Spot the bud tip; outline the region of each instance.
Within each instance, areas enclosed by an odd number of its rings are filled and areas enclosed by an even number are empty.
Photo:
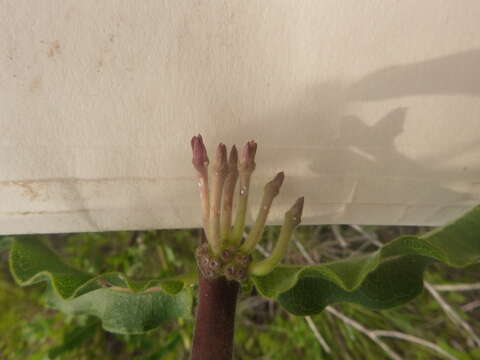
[[[227,152],[225,144],[221,143],[217,146],[217,150],[215,156],[215,162],[214,166],[216,171],[222,171],[222,172],[227,170]]]
[[[233,145],[230,151],[229,157],[228,160],[229,166],[230,168],[235,170],[237,169],[238,159],[238,153],[237,149],[235,145]]]
[[[304,198],[303,196],[299,198],[298,198],[294,204],[289,211],[291,217],[298,225],[301,221],[301,217],[303,212],[304,202]]]
[[[283,171],[277,173],[273,181],[276,185],[277,183],[279,188],[283,183],[285,176]]]
[[[203,137],[199,134],[198,136],[194,136],[191,140],[191,144],[193,155],[192,163],[197,169],[198,170],[207,166],[209,161],[206,148],[203,142]]]
[[[253,171],[255,168],[255,164],[254,160],[256,153],[257,148],[257,144],[253,139],[245,144],[242,150],[242,152],[240,162],[240,168],[247,170]]]

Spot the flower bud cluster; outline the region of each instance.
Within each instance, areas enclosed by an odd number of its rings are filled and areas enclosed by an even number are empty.
[[[209,280],[224,276],[229,280],[243,281],[247,279],[248,271],[249,266],[252,260],[251,256],[242,252],[236,247],[233,246],[223,249],[218,256],[215,256],[210,249],[207,243],[204,243],[196,249],[196,258],[198,267],[205,278]]]
[[[228,157],[226,145],[220,143],[217,147],[214,158],[211,180],[209,185],[208,165],[209,161],[206,148],[201,135],[192,137],[191,144],[193,155],[192,162],[197,172],[199,179],[199,188],[202,206],[202,219],[206,243],[201,245],[196,251],[197,264],[203,277],[207,279],[213,279],[223,276],[230,280],[243,281],[250,275],[263,276],[269,273],[279,264],[286,254],[291,237],[296,226],[300,223],[302,214],[304,201],[303,197],[299,198],[285,216],[278,240],[271,254],[268,258],[253,263],[250,255],[260,240],[274,199],[279,193],[285,177],[283,172],[279,172],[274,178],[265,185],[260,206],[256,220],[247,237],[244,239],[246,217],[251,176],[256,167],[255,158],[258,144],[253,140],[246,143],[239,154],[233,145]],[[235,222],[232,224],[235,188],[238,181],[239,189],[236,204]]]

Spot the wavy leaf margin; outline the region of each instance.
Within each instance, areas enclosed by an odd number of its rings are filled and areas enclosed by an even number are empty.
[[[384,309],[404,304],[419,295],[423,289],[423,275],[427,266],[434,262],[441,262],[452,267],[463,267],[480,262],[480,206],[477,206],[455,221],[443,227],[420,236],[401,236],[369,255],[316,265],[302,266],[279,266],[266,276],[252,278],[254,284],[260,294],[266,297],[277,299],[286,310],[297,315],[312,315],[320,312],[328,305],[340,302],[356,303],[374,309]]]
[[[87,314],[97,316],[102,322],[102,327],[111,332],[129,334],[142,333],[156,328],[161,325],[164,321],[178,317],[191,318],[193,302],[192,290],[190,286],[195,280],[195,276],[189,275],[178,276],[170,278],[141,281],[131,281],[122,273],[114,272],[93,276],[72,267],[63,262],[60,257],[40,240],[29,236],[21,236],[13,240],[10,251],[9,260],[10,270],[15,281],[22,286],[26,286],[41,282],[47,282],[45,296],[46,302],[51,306],[63,312],[73,314]]]

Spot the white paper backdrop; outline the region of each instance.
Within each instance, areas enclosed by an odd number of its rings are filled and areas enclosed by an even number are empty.
[[[202,132],[211,152],[217,142],[241,144],[255,138],[259,145],[253,193],[261,191],[261,185],[279,170],[285,170],[287,178],[270,220],[279,223],[285,210],[297,196],[306,195],[304,223],[421,224],[443,224],[480,201],[480,2],[476,0],[457,0],[283,1],[106,1],[0,0],[0,233],[58,232],[190,227],[200,225],[200,210],[189,145],[190,136]],[[251,209],[251,217],[257,211],[255,200]]]

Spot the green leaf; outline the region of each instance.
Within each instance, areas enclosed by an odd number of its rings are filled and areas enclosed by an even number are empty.
[[[29,285],[40,282],[47,282],[46,300],[49,305],[66,313],[94,315],[101,319],[103,328],[111,332],[127,334],[144,332],[158,327],[163,321],[178,317],[190,317],[193,302],[191,289],[188,285],[194,282],[196,277],[184,275],[165,279],[157,279],[142,281],[133,281],[126,278],[124,274],[115,272],[94,276],[78,270],[64,263],[57,254],[43,244],[40,240],[25,236],[16,238],[11,245],[10,258],[10,269],[15,280],[22,286]]]
[[[348,302],[359,304],[372,309],[386,309],[406,303],[420,294],[423,288],[423,273],[428,265],[437,261],[456,267],[464,267],[480,261],[480,206],[473,209],[456,221],[444,227],[421,236],[402,236],[392,241],[370,255],[317,265],[305,266],[279,266],[266,276],[251,278],[259,293],[265,297],[276,298],[287,311],[297,315],[310,315],[318,313],[331,303]]]

